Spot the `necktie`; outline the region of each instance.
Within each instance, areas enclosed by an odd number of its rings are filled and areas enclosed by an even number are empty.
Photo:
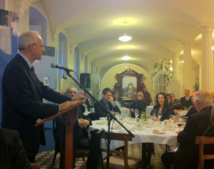
[[[31,70],[31,74],[32,74],[34,80],[36,81],[37,77],[34,70],[34,69],[33,65],[30,70]]]
[[[108,102],[106,104],[107,109],[110,111],[110,108]]]

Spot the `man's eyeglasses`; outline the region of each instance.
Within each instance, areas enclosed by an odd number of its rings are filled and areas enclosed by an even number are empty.
[[[39,47],[44,48],[46,47],[43,45],[38,45],[35,43],[31,44]]]
[[[73,94],[77,94],[77,92],[69,91],[68,92],[68,93]]]

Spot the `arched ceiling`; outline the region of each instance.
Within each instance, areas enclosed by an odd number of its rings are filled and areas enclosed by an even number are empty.
[[[59,26],[67,34],[72,42],[79,45],[82,54],[87,54],[90,60],[105,70],[117,64],[124,63],[132,63],[137,64],[149,72],[151,72],[154,63],[160,61],[164,58],[172,59],[174,52],[178,54],[182,51],[184,43],[192,43],[193,50],[195,51],[193,59],[198,59],[201,52],[201,40],[194,41],[201,33],[201,26],[204,24],[214,24],[214,0],[126,0],[42,0],[34,2],[42,6],[44,11],[49,19],[50,27]],[[131,35],[133,39],[128,42],[120,42],[117,38],[125,33]],[[128,61],[124,61],[120,58],[126,54],[132,58]],[[124,21],[128,21],[125,27]]]

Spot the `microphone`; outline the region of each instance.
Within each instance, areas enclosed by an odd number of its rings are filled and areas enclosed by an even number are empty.
[[[74,71],[68,68],[54,64],[55,63],[51,63],[51,67],[54,68],[56,68],[64,70],[67,72],[74,72]]]

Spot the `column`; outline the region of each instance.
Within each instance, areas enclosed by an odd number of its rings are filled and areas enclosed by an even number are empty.
[[[204,89],[210,91],[212,91],[214,88],[213,80],[214,76],[213,70],[213,50],[212,52],[213,41],[212,34],[213,30],[211,26],[207,25],[203,25],[202,28],[202,54],[201,77],[201,87],[199,88]]]
[[[194,78],[193,80],[192,71],[192,66],[191,51],[191,44],[189,43],[184,43],[183,52],[184,50],[184,57],[183,72],[183,84],[184,90],[186,89],[193,90]]]
[[[173,78],[178,79],[180,78],[178,78],[179,76],[178,77],[179,70],[179,66],[178,68],[179,64],[178,66],[179,62],[179,57],[177,53],[173,53],[173,60],[172,64],[173,70]]]

